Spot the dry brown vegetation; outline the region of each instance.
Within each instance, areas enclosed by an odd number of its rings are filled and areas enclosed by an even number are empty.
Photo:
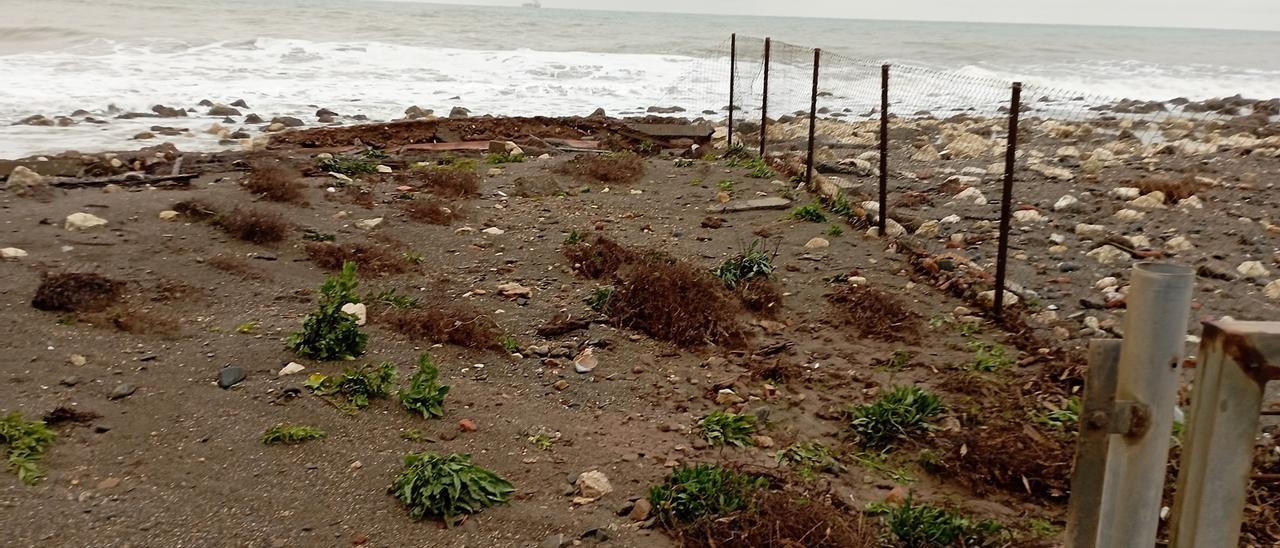
[[[216,217],[219,211],[215,206],[204,201],[196,199],[191,199],[178,202],[173,206],[173,210],[193,220],[201,221]]]
[[[776,311],[781,302],[782,296],[782,291],[778,284],[771,279],[763,278],[753,278],[737,285],[734,290],[742,304],[750,311],[769,315]]]
[[[376,314],[376,320],[390,329],[414,339],[429,341],[433,343],[451,344],[472,348],[494,348],[498,346],[499,331],[493,320],[470,307],[441,301],[436,301],[409,308],[386,307]]]
[[[61,273],[51,274],[45,273],[31,304],[35,309],[50,311],[85,312],[102,310],[115,302],[120,296],[125,286],[124,282],[111,279],[96,273]]]
[[[1189,175],[1179,181],[1159,176],[1148,177],[1134,182],[1131,185],[1138,188],[1143,195],[1155,191],[1161,191],[1165,196],[1165,202],[1172,203],[1189,197],[1204,189],[1205,185],[1195,180],[1194,176]]]
[[[932,205],[932,200],[927,193],[915,191],[903,193],[894,203],[894,207],[906,207],[911,208],[918,207],[922,205]]]
[[[995,410],[982,411],[980,416],[963,418],[961,423],[979,421],[979,425],[971,425],[943,435],[943,442],[948,451],[937,464],[939,474],[954,479],[980,495],[986,495],[998,490],[1039,499],[1062,500],[1069,491],[1074,445],[1066,437],[1040,431],[1029,423],[1016,407],[1011,407],[1002,412]],[[1006,398],[1007,394],[1000,394],[997,398]]]
[[[402,273],[408,270],[410,265],[402,256],[389,246],[382,246],[364,243],[348,244],[344,245],[328,242],[310,242],[305,245],[305,251],[309,259],[320,268],[333,271],[341,270],[344,262],[351,261],[358,265],[361,275],[381,275]]]
[[[745,340],[744,333],[735,318],[740,306],[733,295],[726,290],[721,282],[704,270],[683,262],[660,258],[650,258],[628,264],[617,272],[614,291],[610,300],[609,311],[611,318],[618,327],[637,330],[656,338],[684,346],[694,346],[708,343],[733,347],[741,345]]]
[[[259,244],[283,241],[287,236],[292,227],[279,212],[252,207],[237,207],[230,212],[217,217],[214,222],[217,226],[230,235],[240,240]]]
[[[592,279],[598,279],[613,275],[624,264],[637,259],[637,254],[605,236],[596,236],[591,242],[566,245],[563,250],[563,254],[569,260],[574,271],[583,276]]]
[[[400,209],[412,220],[423,223],[437,225],[448,225],[461,217],[460,204],[449,204],[437,197],[420,197],[415,199],[402,201],[399,204]]]
[[[239,275],[245,278],[258,278],[262,276],[262,272],[258,269],[252,266],[249,261],[241,257],[234,257],[223,255],[217,255],[206,260],[205,264],[217,270]]]
[[[721,518],[700,520],[672,531],[674,539],[681,547],[696,548],[870,548],[877,545],[873,528],[864,522],[860,512],[849,508],[838,508],[830,502],[784,491],[766,491],[755,497],[750,510]]]
[[[895,296],[870,287],[855,285],[845,285],[827,295],[827,299],[832,306],[835,320],[853,326],[864,337],[888,341],[910,340],[918,336],[920,317]]]
[[[181,323],[171,316],[154,311],[133,306],[121,305],[109,308],[105,310],[80,315],[78,320],[97,326],[110,326],[120,331],[137,335],[161,335],[167,338],[175,338],[179,335],[182,328]]]
[[[418,187],[440,197],[455,199],[478,195],[480,178],[473,170],[467,168],[450,166],[436,166],[410,170],[398,175],[396,181],[401,184]]]
[[[301,203],[305,202],[304,185],[301,181],[301,172],[285,163],[262,161],[254,164],[252,170],[244,183],[244,187],[250,192],[275,202]]]
[[[578,156],[558,166],[557,171],[582,179],[596,181],[604,183],[627,183],[639,180],[645,174],[645,167],[643,159],[634,153],[624,152],[598,155],[586,155]]]

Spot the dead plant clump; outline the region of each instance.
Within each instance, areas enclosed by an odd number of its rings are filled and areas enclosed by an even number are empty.
[[[832,502],[785,491],[763,491],[753,502],[750,509],[722,518],[700,520],[673,530],[673,535],[680,546],[690,548],[870,548],[876,545],[875,529],[865,522],[860,512],[849,508],[837,508]]]
[[[424,303],[411,308],[384,307],[374,316],[376,321],[397,332],[416,340],[425,340],[433,343],[450,344],[471,348],[484,349],[497,347],[500,333],[493,319],[469,307],[440,301],[431,303]]]
[[[360,274],[376,276],[406,272],[410,266],[407,260],[389,247],[363,243],[341,245],[329,242],[308,242],[304,249],[309,259],[320,268],[332,271],[341,271],[344,262],[351,261],[358,265]]]
[[[439,197],[451,199],[456,199],[474,196],[479,193],[480,176],[470,168],[451,166],[436,166],[406,171],[397,177],[397,182],[406,185],[415,185]]]
[[[162,335],[169,338],[178,336],[181,329],[180,323],[170,315],[159,313],[152,310],[130,306],[120,305],[100,311],[80,314],[78,320],[91,325],[103,327],[109,326],[119,331],[136,335]]]
[[[933,202],[930,196],[923,192],[913,191],[904,193],[895,201],[895,207],[902,207],[911,208],[918,207],[922,205],[932,205]]]
[[[88,312],[101,310],[113,304],[120,296],[125,286],[124,282],[111,279],[96,273],[59,273],[53,274],[45,273],[31,304],[34,308],[47,311]]]
[[[567,244],[563,250],[564,256],[570,261],[572,269],[580,275],[592,279],[598,279],[610,276],[617,272],[622,265],[636,260],[639,254],[604,236],[596,236],[590,243]]]
[[[252,170],[243,185],[249,192],[262,196],[268,200],[277,202],[296,203],[305,203],[304,185],[301,181],[301,173],[296,169],[284,163],[262,161],[252,165]]]
[[[745,341],[744,331],[734,318],[740,307],[735,297],[725,289],[720,281],[704,270],[683,262],[659,258],[650,258],[627,264],[617,271],[615,289],[610,299],[609,311],[612,319],[619,327],[641,331],[657,339],[668,341],[683,346],[694,346],[708,343],[733,347],[741,346]]]
[[[228,213],[215,218],[215,224],[230,235],[240,240],[258,244],[281,242],[286,238],[292,227],[279,212],[251,207],[238,207]]]
[[[262,272],[258,269],[252,266],[247,259],[240,257],[235,257],[223,255],[217,255],[206,260],[205,264],[217,270],[238,275],[244,278],[258,278],[262,276]]]
[[[1195,180],[1194,176],[1189,175],[1181,180],[1174,180],[1158,176],[1146,178],[1134,182],[1132,186],[1137,187],[1143,195],[1155,191],[1163,192],[1166,203],[1173,203],[1190,197],[1203,189],[1205,185]]]
[[[783,293],[777,283],[770,279],[764,278],[754,278],[747,281],[739,283],[734,290],[742,304],[750,311],[767,315],[772,315],[780,305]]]
[[[1265,546],[1280,546],[1280,483],[1272,482],[1253,481],[1248,492],[1244,513],[1245,518],[1242,533],[1242,545]],[[1254,474],[1280,475],[1280,454],[1277,450],[1277,443],[1273,436],[1270,443],[1260,445],[1255,448],[1255,461]]]
[[[204,221],[216,217],[219,213],[219,209],[212,205],[204,201],[196,199],[179,201],[172,206],[173,210],[184,216],[196,221]]]
[[[887,341],[911,340],[918,336],[920,316],[911,310],[897,297],[876,289],[864,286],[846,285],[827,295],[827,299],[832,306],[837,319],[851,325],[859,331],[860,336]]]
[[[586,155],[578,156],[558,166],[557,171],[577,178],[596,181],[604,183],[628,183],[637,181],[645,174],[645,168],[644,161],[640,156],[630,152],[622,152],[599,155]]]
[[[987,411],[980,426],[968,427],[943,434],[943,446],[948,448],[946,453],[935,465],[940,475],[953,478],[980,496],[988,494],[997,489],[1035,499],[1064,500],[1069,492],[1074,446],[1069,436],[1041,431],[1028,421],[1014,419]],[[1017,413],[1005,413],[1011,416]]]
[[[42,418],[46,425],[53,426],[64,424],[86,425],[101,417],[99,414],[91,411],[81,411],[71,407],[63,406],[59,406],[44,414]]]
[[[437,197],[421,197],[411,200],[401,201],[399,207],[410,219],[423,223],[437,225],[449,225],[456,219],[461,218],[460,204],[449,204]]]

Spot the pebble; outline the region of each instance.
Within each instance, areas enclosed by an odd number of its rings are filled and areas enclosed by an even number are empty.
[[[808,249],[821,249],[826,248],[830,246],[830,242],[823,238],[818,237],[814,237],[807,242],[804,247]]]
[[[594,356],[592,348],[587,348],[578,354],[573,361],[575,371],[580,374],[584,374],[592,372],[598,366],[598,359]]]
[[[480,231],[486,234],[493,235],[501,235],[505,233],[505,231],[497,227],[490,227]]]
[[[14,247],[8,247],[6,248],[0,249],[0,258],[5,259],[16,259],[29,256],[26,250]]]
[[[299,373],[305,370],[305,366],[295,362],[290,362],[277,373],[277,376],[280,377]]]
[[[243,368],[236,366],[226,366],[219,371],[218,380],[218,386],[223,389],[228,389],[242,382],[248,376]]]
[[[458,423],[460,430],[464,432],[474,432],[478,430],[477,425],[470,419],[461,419]]]
[[[114,400],[122,399],[131,395],[136,392],[137,388],[135,385],[124,383],[116,386],[109,395],[109,399]]]
[[[597,499],[611,493],[613,489],[606,475],[598,470],[592,470],[579,475],[574,483],[577,488],[580,495],[587,498]]]

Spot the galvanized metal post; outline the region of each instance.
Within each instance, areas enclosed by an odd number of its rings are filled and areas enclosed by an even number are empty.
[[[809,124],[808,143],[806,167],[806,176],[805,180],[806,184],[811,184],[814,167],[814,159],[816,128],[817,101],[818,97],[819,70],[821,53],[821,49],[814,49],[813,68],[813,76],[811,98],[811,107],[809,115]]]
[[[1010,105],[1009,131],[1007,139],[1005,172],[1001,203],[995,286],[993,303],[994,313],[997,318],[1002,318],[1005,287],[1008,240],[1010,225],[1014,164],[1016,159],[1017,138],[1020,107],[1021,83],[1016,81],[1012,85],[1012,93]]]
[[[727,123],[727,147],[733,147],[733,115],[735,106],[734,102],[736,78],[736,33],[732,33],[731,38],[730,65],[729,86],[728,118]]]
[[[1116,404],[1109,420],[1111,431],[1122,435],[1112,439],[1108,449],[1099,514],[1099,546],[1113,548],[1149,546],[1155,544],[1178,384],[1178,373],[1183,357],[1195,270],[1187,266],[1158,263],[1140,263],[1134,267],[1124,323],[1124,338],[1117,377]]]
[[[1109,422],[1115,403],[1117,373],[1122,341],[1117,339],[1095,339],[1090,341],[1088,352],[1088,368],[1085,373],[1084,396],[1081,407],[1079,432],[1072,477],[1066,534],[1067,546],[1071,548],[1093,548],[1097,546],[1098,529],[1105,471],[1111,436]]]
[[[887,227],[888,210],[887,201],[887,169],[889,110],[889,76],[890,64],[884,64],[881,68],[881,97],[879,143],[879,204],[880,214],[878,224],[878,231],[881,236],[885,235]]]
[[[763,158],[766,152],[766,138],[768,118],[767,116],[768,108],[768,95],[770,64],[771,46],[771,39],[766,36],[764,44],[763,71],[763,82],[761,116],[759,156]]]
[[[1170,547],[1174,548],[1231,547],[1238,545],[1265,387],[1267,381],[1280,379],[1280,322],[1222,322],[1204,322],[1202,339],[1175,498]]]

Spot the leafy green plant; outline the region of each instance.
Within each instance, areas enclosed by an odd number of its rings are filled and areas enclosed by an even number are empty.
[[[475,159],[469,158],[464,158],[450,155],[443,158],[440,160],[438,167],[465,171],[470,171],[475,169],[477,164]]]
[[[398,397],[406,409],[427,419],[443,416],[443,402],[450,389],[450,386],[442,385],[438,382],[439,371],[428,353],[421,353],[418,359],[419,367],[417,372],[411,377],[408,389],[403,389],[399,391]]]
[[[306,241],[324,242],[336,240],[336,235],[332,234],[318,232],[313,229],[307,229],[303,231],[302,239]]]
[[[1026,525],[1027,531],[1039,538],[1047,539],[1051,539],[1057,536],[1061,529],[1048,520],[1043,518],[1032,518],[1027,520]]]
[[[902,467],[893,465],[889,463],[888,454],[885,452],[858,452],[848,456],[852,461],[863,467],[879,472],[889,479],[899,483],[910,483],[915,481],[915,477],[906,469]]]
[[[488,154],[485,158],[486,163],[493,165],[498,165],[512,163],[520,163],[524,162],[526,158],[524,154],[518,153],[502,152],[504,153],[494,153]]]
[[[749,175],[754,178],[772,178],[776,173],[770,168],[765,160],[761,158],[751,158],[731,157],[726,163],[726,167],[739,167],[749,170]]]
[[[1004,527],[995,521],[978,521],[954,511],[925,504],[915,504],[910,496],[901,505],[895,506],[879,503],[868,505],[869,512],[884,515],[884,520],[897,545],[906,548],[942,548],[954,546],[974,547],[997,546]]]
[[[586,302],[592,310],[601,313],[607,313],[609,302],[613,295],[613,289],[609,287],[598,287],[587,297]]]
[[[792,467],[799,476],[807,480],[811,480],[820,472],[839,473],[843,468],[830,449],[817,440],[808,442],[795,443],[775,453],[775,460],[780,464]]]
[[[707,442],[712,445],[723,445],[727,444],[742,447],[754,444],[751,436],[757,431],[754,415],[741,415],[719,411],[715,411],[700,420],[700,427],[702,435]]]
[[[843,193],[837,193],[835,197],[829,200],[828,209],[834,214],[840,217],[849,218],[854,216],[856,211],[853,205]]]
[[[913,357],[911,352],[904,350],[897,350],[887,359],[881,360],[877,360],[872,364],[876,367],[881,367],[892,370],[900,370],[909,365]]]
[[[764,179],[773,177],[776,173],[765,165],[761,165],[752,168],[749,174],[750,177]]]
[[[543,451],[550,450],[556,439],[546,434],[541,433],[527,437],[527,440]]]
[[[29,485],[34,485],[45,476],[39,464],[49,446],[53,444],[58,435],[42,421],[26,421],[20,412],[15,411],[0,419],[0,445],[6,446],[6,457],[10,467],[14,469],[20,481]]]
[[[825,223],[827,219],[819,204],[814,203],[798,207],[792,210],[788,215],[787,219],[806,221],[816,223]]]
[[[691,467],[681,465],[661,484],[650,488],[649,499],[657,515],[666,522],[691,522],[706,518],[730,514],[747,508],[755,494],[769,485],[766,479],[741,473],[712,464],[702,464]]]
[[[1037,417],[1039,422],[1053,428],[1063,431],[1075,429],[1079,423],[1081,408],[1081,400],[1077,397],[1072,396],[1068,401],[1066,405],[1061,409],[1049,411]]]
[[[415,308],[419,303],[419,299],[405,295],[399,294],[395,288],[388,288],[378,293],[370,295],[366,297],[367,301],[394,307],[398,309],[408,309]]]
[[[842,235],[844,231],[840,225],[836,224],[831,224],[826,231],[827,235],[834,237],[838,237]]]
[[[387,361],[375,367],[346,368],[342,374],[337,376],[327,376],[319,373],[313,374],[304,382],[304,386],[312,390],[316,395],[324,397],[339,408],[352,413],[369,405],[371,399],[388,397],[396,375],[395,367]],[[345,398],[345,402],[335,399],[336,395]]]
[[[320,301],[318,309],[305,319],[302,331],[293,334],[286,340],[286,345],[300,356],[320,360],[352,359],[362,354],[367,342],[367,334],[360,332],[356,317],[341,310],[344,304],[359,302],[355,290],[358,285],[356,277],[357,265],[353,262],[344,262],[342,272],[336,276],[328,278],[320,288]]]
[[[343,174],[348,176],[360,174],[369,174],[376,173],[379,162],[387,156],[384,152],[375,149],[371,149],[361,154],[354,156],[341,155],[326,159],[320,162],[319,167],[324,171]]]
[[[740,283],[756,277],[769,277],[773,271],[772,258],[763,248],[757,249],[758,240],[752,242],[746,250],[726,260],[711,272],[720,279],[726,287],[733,289]]]
[[[944,408],[939,397],[931,392],[915,386],[899,386],[891,389],[873,403],[856,406],[850,412],[850,427],[857,434],[862,445],[871,448],[888,448],[898,439],[931,429],[930,419],[942,412]]]
[[[727,180],[722,180],[717,183],[717,188],[723,191],[727,192],[731,192],[734,190],[735,182],[731,180],[725,179]]]
[[[972,370],[983,372],[992,372],[1004,370],[1012,366],[1015,361],[1014,357],[1008,355],[1008,349],[1002,345],[980,341],[972,341],[966,346],[975,353],[974,361],[969,365]]]
[[[422,253],[415,250],[409,250],[402,253],[402,258],[407,262],[414,264],[420,264],[424,262],[424,257]]]
[[[408,454],[404,459],[404,469],[392,485],[390,492],[408,508],[411,517],[417,521],[430,517],[442,517],[447,526],[452,526],[455,517],[478,512],[487,508],[510,502],[514,489],[512,484],[495,473],[471,463],[469,454],[442,455],[430,452]]]
[[[236,331],[241,334],[252,334],[253,332],[258,326],[258,322],[254,321],[250,321],[242,324],[237,327]]]
[[[729,146],[725,154],[725,158],[741,158],[747,156],[745,145],[738,143]]]
[[[428,435],[416,429],[409,429],[401,432],[400,437],[406,441],[415,442],[415,443],[425,441],[429,439]]]
[[[326,433],[316,428],[309,426],[293,426],[280,424],[272,427],[266,430],[262,438],[262,442],[269,445],[274,444],[299,444],[307,441],[325,437]]]
[[[586,234],[577,230],[578,229],[572,229],[568,236],[564,240],[564,245],[571,245],[576,244],[582,242],[586,239]]]
[[[514,354],[519,353],[520,349],[519,344],[516,338],[510,335],[506,335],[498,339],[498,344],[506,351],[510,354]]]
[[[690,167],[694,165],[694,160],[690,159],[676,159],[673,163],[674,167],[679,168],[683,168]]]

